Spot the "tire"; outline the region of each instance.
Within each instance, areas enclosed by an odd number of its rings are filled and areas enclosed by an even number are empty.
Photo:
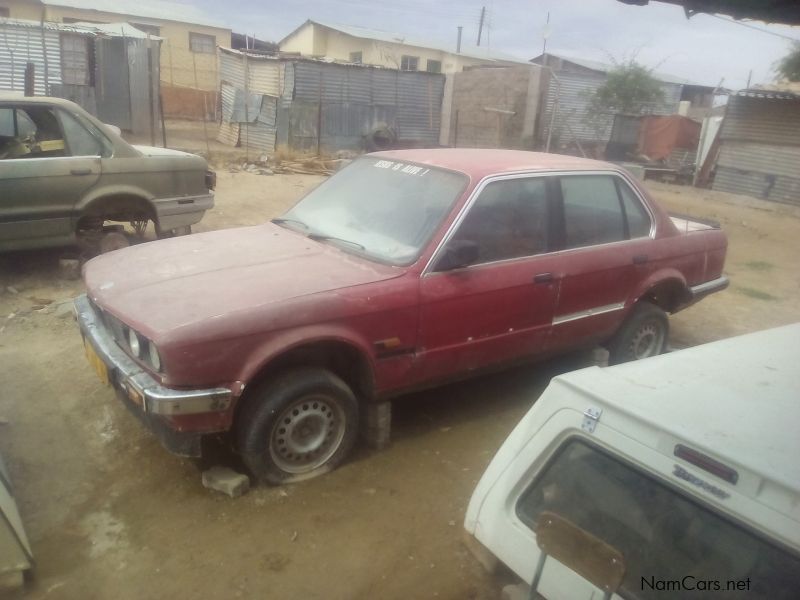
[[[235,430],[236,446],[246,466],[259,480],[272,485],[297,482],[319,476],[338,467],[352,450],[357,438],[359,413],[357,400],[351,389],[340,378],[329,371],[319,368],[298,368],[286,372],[254,390],[253,394],[244,399],[245,403],[236,418]]]
[[[669,325],[666,313],[658,307],[648,302],[640,302],[633,309],[608,346],[609,354],[609,364],[618,364],[650,357],[660,354],[666,349],[669,330]]]
[[[124,248],[129,247],[130,243],[127,237],[122,233],[116,231],[112,231],[102,235],[99,242],[99,250],[101,254],[103,254]]]

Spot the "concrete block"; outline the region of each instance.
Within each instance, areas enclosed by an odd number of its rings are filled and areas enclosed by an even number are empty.
[[[370,403],[365,406],[362,422],[362,436],[364,440],[371,448],[379,450],[384,449],[390,444],[391,438],[391,402],[388,401],[379,403]]]
[[[76,280],[80,278],[81,272],[81,268],[80,261],[76,259],[59,259],[59,272],[61,277],[70,280]]]
[[[229,468],[216,466],[207,470],[202,473],[202,483],[204,487],[210,489],[224,493],[233,498],[238,497],[246,493],[249,489],[250,482],[248,476],[244,474],[238,473]]]

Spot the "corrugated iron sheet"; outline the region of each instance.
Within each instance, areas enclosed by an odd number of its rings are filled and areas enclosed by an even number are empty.
[[[220,142],[234,147],[238,145],[240,133],[240,123],[235,123],[223,121],[220,125],[218,132],[217,139]]]
[[[131,129],[133,133],[155,135],[159,121],[158,106],[155,94],[151,87],[159,81],[158,65],[159,61],[159,43],[150,41],[148,49],[148,41],[140,39],[126,39],[127,51],[131,115]]]
[[[558,98],[558,107],[553,128],[554,145],[560,139],[562,143],[569,143],[576,138],[582,142],[596,141],[605,142],[610,138],[614,114],[596,115],[591,121],[587,120],[590,97],[593,92],[605,83],[606,75],[558,72],[557,77],[560,84],[551,79],[542,116],[539,140],[544,141],[547,137],[554,105]],[[663,92],[662,100],[647,107],[642,114],[668,115],[676,114],[682,91],[682,85],[664,82],[661,87]]]
[[[9,91],[24,91],[24,75],[27,62],[35,63],[35,91],[37,95],[46,95],[50,92],[45,84],[61,84],[60,40],[58,32],[46,27],[25,25],[3,22],[0,26],[0,90]]]
[[[717,168],[712,189],[746,195],[758,198],[800,205],[800,146],[783,146],[731,141],[723,142],[717,164]]]
[[[716,190],[747,195],[767,200],[800,205],[800,99],[767,97],[735,96],[730,98],[720,132],[721,144],[717,167],[712,187]]]
[[[775,144],[800,145],[800,100],[786,99],[767,99],[735,96],[729,99],[720,135],[722,140],[734,140]]]
[[[120,38],[95,39],[96,67],[95,87],[98,108],[97,117],[104,122],[115,125],[124,130],[132,130],[131,97],[129,70],[131,66],[128,61],[127,48],[124,39]]]
[[[245,88],[244,68],[243,61],[240,56],[220,50],[219,55],[219,77],[221,82],[241,89]]]
[[[421,145],[436,145],[438,141],[444,80],[443,76],[424,73],[416,73],[312,62],[295,62],[294,67],[294,98],[292,107],[298,102],[298,114],[291,117],[290,145],[300,149],[310,147],[307,138],[316,127],[315,121],[321,121],[322,131],[320,146],[326,149],[361,148],[365,136],[378,127],[389,127],[395,131],[400,142]],[[318,105],[316,112],[310,109],[314,104]]]

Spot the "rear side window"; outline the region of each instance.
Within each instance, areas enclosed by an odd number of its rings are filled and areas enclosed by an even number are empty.
[[[772,545],[665,484],[619,459],[582,441],[573,439],[565,443],[520,498],[516,507],[517,515],[523,523],[533,529],[540,512],[547,511],[555,513],[609,544],[624,556],[626,570],[620,591],[623,598],[644,599],[661,599],[672,594],[650,587],[646,582],[683,582],[688,575],[687,585],[701,581],[720,581],[723,589],[713,591],[714,598],[760,598],[775,600],[795,598],[800,586],[800,558]],[[682,589],[676,593],[680,598],[706,598],[709,591]],[[726,590],[727,581],[743,581],[749,579],[749,591]]]
[[[650,234],[651,222],[650,217],[640,200],[636,196],[627,184],[618,180],[618,187],[623,203],[627,220],[630,238],[646,237]]]
[[[80,122],[68,112],[61,110],[60,113],[62,123],[71,156],[100,156],[103,152],[103,146],[99,140]]]
[[[561,188],[563,201],[566,248],[575,248],[619,241],[627,239],[624,215],[613,177],[601,175],[561,177]]]

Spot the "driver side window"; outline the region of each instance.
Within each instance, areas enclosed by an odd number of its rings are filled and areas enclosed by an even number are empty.
[[[472,206],[449,243],[473,243],[477,244],[478,264],[536,255],[548,250],[548,220],[547,179],[542,177],[508,179],[489,183],[483,190]]]

